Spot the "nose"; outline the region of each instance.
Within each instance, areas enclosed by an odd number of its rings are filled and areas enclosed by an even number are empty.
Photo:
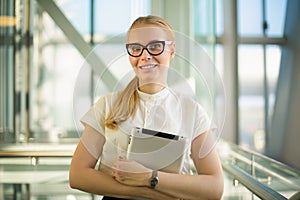
[[[141,57],[142,60],[151,60],[152,57],[147,50],[148,49],[143,49],[143,51]]]

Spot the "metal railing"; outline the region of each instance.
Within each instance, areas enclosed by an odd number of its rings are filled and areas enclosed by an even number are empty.
[[[255,195],[262,199],[295,199],[299,198],[300,192],[300,171],[296,169],[270,158],[266,156],[250,150],[241,147],[236,145],[221,141],[219,145],[220,149],[222,164],[224,171],[232,176],[234,180],[236,180],[240,183]]]
[[[286,198],[277,192],[258,181],[254,178],[246,173],[242,170],[234,165],[230,163],[222,163],[223,169],[230,174],[237,180],[253,193],[262,199],[266,199],[281,200],[288,199]]]

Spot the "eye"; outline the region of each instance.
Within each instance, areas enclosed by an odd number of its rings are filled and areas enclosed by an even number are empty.
[[[162,43],[156,42],[155,43],[151,43],[148,45],[148,49],[152,51],[154,51],[161,50],[163,47]]]
[[[139,45],[131,45],[130,44],[129,49],[134,52],[137,51],[139,51],[143,48]]]

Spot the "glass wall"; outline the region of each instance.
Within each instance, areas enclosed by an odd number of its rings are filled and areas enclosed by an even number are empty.
[[[281,55],[281,49],[280,45],[284,39],[283,33],[286,8],[286,0],[278,0],[274,1],[268,0],[238,0],[237,3],[238,64],[238,103],[237,107],[239,114],[238,126],[239,142],[242,146],[246,146],[262,152],[264,151],[268,130],[270,126],[275,100],[275,95]],[[223,79],[226,78],[223,73],[227,66],[224,66],[224,59],[231,59],[229,58],[224,58],[223,54],[224,20],[224,0],[209,1],[201,0],[194,0],[195,39],[206,47],[210,43],[203,38],[215,38],[214,42],[207,50],[214,60],[215,65],[218,72]]]
[[[32,117],[30,121],[30,126],[31,134],[29,140],[32,142],[71,142],[78,137],[77,129],[83,127],[75,127],[79,125],[74,122],[74,108],[73,101],[76,82],[80,75],[85,61],[85,57],[79,53],[78,49],[70,42],[69,38],[72,35],[65,35],[61,29],[56,24],[54,19],[35,2],[34,8],[35,12],[34,43],[34,63],[32,66],[32,71],[33,77],[31,87],[31,92],[30,110]],[[136,1],[126,1],[120,0],[106,1],[102,0],[94,1],[63,1],[55,1],[59,9],[68,19],[87,43],[94,47],[105,42],[109,39],[118,35],[124,34],[132,21],[136,16],[149,14],[150,10],[150,0]],[[88,87],[84,93],[88,98],[82,103],[91,105],[94,100],[94,92],[91,90],[97,86],[97,77],[91,78],[93,75],[90,70],[87,74]],[[116,44],[112,44],[107,51],[110,52]],[[122,48],[123,42],[118,45]],[[104,58],[108,55],[105,54]]]
[[[14,142],[18,138],[28,134],[28,118],[29,114],[28,109],[28,104],[27,104],[29,96],[28,84],[29,80],[29,67],[31,63],[32,47],[32,36],[30,30],[30,8],[17,3],[14,1],[8,1],[2,0],[0,4],[0,79],[1,82],[0,87],[0,141],[5,141]]]
[[[254,149],[263,152],[265,147],[266,139],[268,135],[275,99],[275,93],[279,70],[281,54],[281,49],[279,45],[274,45],[267,38],[283,39],[283,34],[286,4],[286,0],[267,1],[261,0],[248,1],[246,0],[238,0],[238,34],[242,41],[238,47],[238,65],[239,87],[239,126],[240,144]],[[246,42],[251,40],[253,42]]]
[[[101,93],[93,93],[94,89],[102,86],[98,81],[97,76],[90,71],[84,71],[85,56],[81,54],[71,41],[72,35],[66,35],[58,26],[55,20],[39,5],[39,1],[32,1],[28,8],[23,1],[10,2],[1,1],[1,38],[8,38],[12,43],[1,41],[0,51],[1,57],[1,93],[0,100],[1,122],[0,133],[12,132],[12,136],[17,135],[20,141],[43,142],[72,141],[78,138],[77,128],[78,124],[74,123],[74,92],[78,78],[84,73],[87,87],[83,88],[86,97],[82,104],[90,106]],[[286,0],[237,0],[238,43],[238,54],[239,106],[239,143],[250,147],[263,152],[275,100],[275,94],[281,54],[280,41],[283,37]],[[102,0],[74,1],[58,0],[54,3],[63,14],[72,24],[85,41],[92,47],[102,45],[104,52],[101,59],[106,60],[113,54],[123,48],[123,41],[118,41],[118,36],[125,33],[132,22],[137,16],[146,15],[153,13],[153,4],[156,2],[158,7],[163,4],[154,1],[148,0],[137,1],[133,0],[116,0],[108,1]],[[224,61],[222,39],[224,35],[224,0],[192,0],[192,20],[190,25],[194,39],[200,44],[208,54],[215,66],[217,72],[224,80]],[[120,71],[114,68],[120,61],[126,62],[121,58],[113,61],[111,69],[117,78]],[[7,16],[12,16],[13,25],[4,25],[3,19]],[[159,8],[161,12],[172,7],[166,6]],[[26,27],[29,28],[29,37],[26,36]],[[30,13],[29,18],[24,18],[26,12]],[[16,43],[19,37],[23,42]],[[195,82],[196,87],[202,84]],[[173,17],[177,17],[176,12]],[[28,43],[24,42],[28,38]],[[1,140],[5,140],[3,135]]]
[[[35,4],[35,29],[34,36],[34,63],[32,66],[32,74],[31,95],[30,110],[32,117],[30,121],[30,128],[31,132],[30,141],[46,142],[49,141],[54,142],[61,138],[75,137],[74,129],[72,104],[75,81],[80,68],[80,64],[84,59],[49,15],[37,4]],[[78,4],[63,3],[61,0],[58,5],[65,12],[67,17],[70,16],[75,27],[82,25],[82,29],[77,29],[87,34],[89,21],[88,11],[89,7],[86,0]],[[81,22],[77,22],[78,16],[73,14],[79,12],[79,8],[81,11]]]
[[[0,39],[1,37],[0,44],[0,138],[4,138],[10,136],[12,137],[13,131],[13,110],[14,112],[13,105],[13,90],[9,89],[14,86],[13,80],[14,76],[13,63],[14,52],[13,45],[13,38],[15,30],[15,23],[16,19],[13,12],[14,6],[12,2],[8,2],[1,0],[0,13]]]

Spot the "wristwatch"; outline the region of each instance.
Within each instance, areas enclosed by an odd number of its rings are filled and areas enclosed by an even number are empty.
[[[152,176],[150,180],[150,188],[154,189],[155,187],[158,183],[158,179],[157,170],[153,170],[152,172]]]

